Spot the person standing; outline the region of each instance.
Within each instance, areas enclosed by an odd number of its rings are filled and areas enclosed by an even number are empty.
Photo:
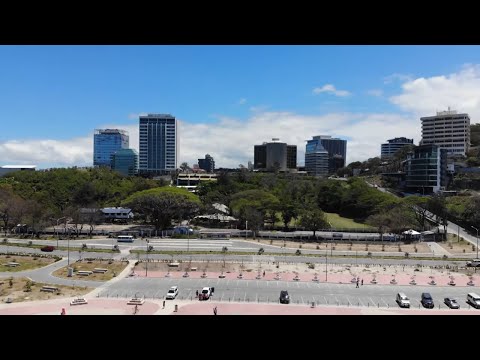
[[[359,282],[358,277],[356,283],[356,288],[359,288]]]
[[[361,281],[361,285],[363,286],[363,278]]]
[[[217,307],[216,305],[213,309],[214,315],[217,315]]]

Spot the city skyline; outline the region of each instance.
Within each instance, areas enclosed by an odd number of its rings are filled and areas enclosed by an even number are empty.
[[[38,168],[72,166],[92,166],[94,129],[109,128],[126,130],[130,136],[130,147],[138,151],[138,117],[148,113],[168,113],[178,118],[180,151],[178,162],[196,163],[198,158],[209,152],[215,159],[216,167],[235,167],[253,160],[253,146],[272,137],[298,147],[297,161],[300,166],[304,163],[306,141],[317,134],[324,134],[348,140],[347,164],[378,156],[380,145],[388,139],[399,137],[413,138],[416,144],[421,140],[421,117],[431,116],[450,107],[460,113],[469,113],[472,124],[478,123],[480,116],[480,65],[474,63],[480,53],[479,46],[0,46],[0,116],[6,125],[0,136],[0,159],[3,164],[37,164]]]

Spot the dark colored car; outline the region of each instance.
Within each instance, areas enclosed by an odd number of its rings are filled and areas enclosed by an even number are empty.
[[[55,247],[53,246],[45,246],[41,248],[41,251],[46,252],[51,252],[55,250]]]
[[[459,309],[460,307],[458,303],[455,299],[451,298],[446,298],[445,297],[444,302],[449,308],[454,309]]]
[[[280,303],[286,304],[289,304],[290,302],[290,295],[289,297],[288,291],[284,290],[283,289],[280,293],[280,299],[279,297]]]
[[[421,298],[421,303],[425,308],[429,308],[433,309],[434,308],[434,304],[433,299],[429,293],[422,293]]]

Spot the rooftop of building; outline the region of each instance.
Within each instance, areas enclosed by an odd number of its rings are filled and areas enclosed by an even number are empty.
[[[141,115],[140,114],[140,118],[169,118],[174,119],[175,117],[170,114],[157,114],[151,113],[153,114]]]
[[[95,134],[115,134],[128,135],[128,132],[124,130],[118,129],[95,129]]]

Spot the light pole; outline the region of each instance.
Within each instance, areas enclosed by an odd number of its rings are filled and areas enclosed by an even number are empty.
[[[150,240],[146,239],[146,258],[147,262],[146,260],[145,273],[145,277],[149,276],[148,275],[148,259],[149,245],[149,241]]]
[[[245,231],[246,229],[245,236],[246,241],[247,239],[247,234],[248,230],[247,232],[248,228],[248,222],[246,219],[246,227]]]
[[[478,245],[478,233],[479,229],[475,227],[471,226],[471,227],[477,231],[477,235],[476,240],[477,240],[476,251],[476,259],[480,258],[477,256],[479,256],[478,254],[479,250]]]
[[[328,280],[328,244],[326,244],[326,264],[325,262],[326,266],[326,283]]]

